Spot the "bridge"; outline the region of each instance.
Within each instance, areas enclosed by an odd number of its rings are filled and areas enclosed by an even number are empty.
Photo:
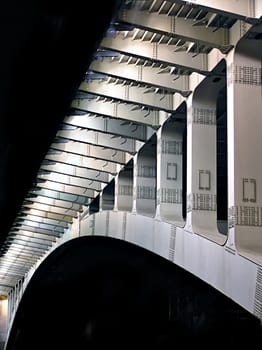
[[[191,273],[228,297],[258,319],[262,320],[262,169],[260,160],[262,120],[261,70],[262,36],[262,3],[258,0],[223,1],[199,0],[190,1],[176,0],[125,0],[116,4],[111,18],[92,55],[89,65],[40,165],[36,177],[26,195],[1,248],[0,267],[0,291],[8,300],[7,329],[11,328],[21,298],[37,268],[64,243],[83,236],[107,236],[135,244],[156,254]]]

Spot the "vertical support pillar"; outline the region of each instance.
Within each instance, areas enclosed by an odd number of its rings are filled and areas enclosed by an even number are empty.
[[[12,316],[13,308],[13,289],[11,289],[10,293],[9,291],[8,308],[8,325],[10,326]]]
[[[8,326],[9,328],[11,313],[11,291],[9,291],[8,296],[8,310],[7,319]]]
[[[167,121],[163,126],[158,136],[158,174],[157,178],[159,179],[158,190],[158,198],[160,215],[163,220],[177,225],[182,227],[184,226],[183,211],[183,192],[182,188],[183,182],[183,135],[185,124],[185,116],[181,120],[175,115]]]
[[[228,80],[227,84],[228,92],[228,134],[229,172],[229,200],[230,230],[231,244],[235,243],[239,253],[248,258],[260,264],[262,263],[262,238],[261,234],[262,224],[262,170],[261,161],[262,139],[261,135],[262,127],[262,119],[261,115],[262,105],[262,99],[261,88],[262,84],[261,73],[261,60],[262,44],[260,40],[245,39],[241,39],[234,50],[227,56],[228,76]]]
[[[18,292],[18,288],[17,284],[15,284],[14,291],[14,310],[15,310],[17,306]]]
[[[115,184],[114,195],[114,206],[113,210],[116,211],[118,210],[119,204],[118,205],[119,201],[119,188],[118,190],[119,184],[119,173],[115,176],[114,180]]]
[[[131,159],[125,167],[119,173],[115,180],[116,188],[116,209],[122,211],[132,211],[133,199],[133,160]]]
[[[90,203],[89,208],[89,215],[91,215],[95,213],[99,212],[99,211],[101,208],[101,198],[102,194],[101,193]]]
[[[156,211],[156,143],[157,145],[156,135],[153,135],[149,141],[141,148],[137,155],[136,159],[134,163],[135,169],[134,175],[135,179],[134,178],[135,198],[135,209],[138,214],[155,217]]]
[[[202,235],[220,244],[225,243],[225,237],[218,232],[217,225],[217,178],[216,119],[217,97],[219,92],[225,84],[222,71],[224,67],[224,63],[215,68],[214,75],[204,79],[196,89],[193,95],[188,100],[188,115],[187,130],[188,148],[187,167],[188,171],[187,176],[187,203],[188,221],[187,226],[189,225],[195,233]]]
[[[5,343],[7,335],[8,317],[8,300],[6,295],[5,294],[1,295],[0,296],[0,346],[2,350],[2,345]]]
[[[8,328],[10,327],[13,315],[14,309],[14,288],[9,292],[8,303]]]
[[[101,209],[104,210],[112,210],[114,209],[115,191],[115,183],[114,179],[109,183],[108,183],[106,187],[103,189],[101,197]]]

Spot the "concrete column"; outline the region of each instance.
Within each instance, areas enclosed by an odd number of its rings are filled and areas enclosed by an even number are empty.
[[[262,140],[261,136],[262,126],[262,119],[261,68],[262,44],[260,40],[241,39],[234,50],[227,56],[228,76],[227,86],[228,90],[228,126],[229,180],[228,184],[229,188],[229,202],[230,228],[231,245],[235,243],[237,249],[240,254],[260,264],[262,263],[262,241],[261,237],[262,219],[262,171],[261,160]]]

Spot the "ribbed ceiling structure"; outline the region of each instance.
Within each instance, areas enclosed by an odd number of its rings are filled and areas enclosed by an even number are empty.
[[[67,114],[64,119],[42,163],[35,181],[27,195],[5,242],[3,249],[4,253],[0,258],[0,289],[7,292],[14,287],[63,234],[80,212],[90,204],[156,131],[172,114],[180,103],[191,94],[190,75],[195,73],[205,76],[211,74],[207,56],[213,49],[217,49],[221,55],[227,54],[234,46],[229,34],[230,29],[238,21],[249,27],[257,21],[255,17],[247,16],[244,8],[235,6],[235,1],[217,1],[217,8],[211,5],[216,1],[198,1],[147,0],[143,1],[125,0],[93,55],[93,59]]]

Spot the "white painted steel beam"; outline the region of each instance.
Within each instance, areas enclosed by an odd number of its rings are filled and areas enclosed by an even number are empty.
[[[26,249],[26,247],[29,253],[31,249],[35,249],[37,251],[41,251],[43,252],[47,250],[51,245],[49,244],[42,244],[38,243],[37,245],[35,242],[35,244],[29,241],[21,240],[23,239],[18,239],[14,238],[11,242],[10,240],[9,243],[10,247],[11,245],[18,248],[19,250],[19,247],[23,246],[25,247],[21,249]]]
[[[33,201],[35,202],[23,204],[23,210],[30,209],[30,208],[33,209],[39,210],[56,214],[65,215],[73,217],[77,217],[77,211],[66,208],[57,207],[52,205],[48,205],[37,202]],[[48,179],[47,177],[46,179]]]
[[[4,276],[8,274],[13,275],[19,274],[21,271],[25,271],[26,270],[22,267],[18,266],[17,265],[8,263],[3,260],[0,260],[1,265],[0,270],[0,274]],[[9,235],[8,237],[10,237]]]
[[[21,247],[17,247],[13,245],[11,246],[10,246],[8,251],[5,256],[6,256],[10,259],[17,259],[26,265],[31,265],[37,261],[40,256],[41,258],[42,254],[42,253],[38,251],[34,251],[33,249],[28,249],[25,247],[21,249]]]
[[[3,266],[7,266],[9,267],[10,265],[14,267],[15,268],[16,268],[27,271],[27,266],[24,266],[21,262],[14,260],[16,259],[10,259],[5,257],[3,258],[4,257],[0,258],[1,265]]]
[[[45,240],[49,240],[53,242],[56,242],[56,236],[55,236],[40,234],[36,232],[30,232],[22,230],[20,230],[13,233],[22,236],[36,238]]]
[[[43,174],[37,177],[39,178],[39,179],[51,181],[67,185],[85,188],[92,190],[99,191],[103,190],[102,189],[102,187],[101,182],[96,181],[88,179],[75,177],[66,175],[64,174],[60,174],[53,172],[49,174]],[[51,206],[46,206],[46,210],[51,210],[55,212],[59,213],[59,209],[61,213],[67,212],[65,213],[71,213],[72,216],[76,216],[76,212],[68,209],[62,208],[61,209]],[[40,203],[36,203],[36,207],[41,207]],[[33,208],[32,204],[31,207]]]
[[[18,235],[22,237],[27,237],[31,238],[40,239],[44,241],[56,242],[56,238],[55,236],[45,235],[39,234],[34,232],[30,232],[19,230],[19,231],[13,232],[12,231],[11,236],[14,236],[13,237]]]
[[[117,172],[117,164],[108,161],[104,161],[99,159],[95,159],[88,157],[81,156],[73,154],[69,155],[65,153],[60,153],[62,154],[47,154],[45,158],[45,159],[60,163],[72,165],[79,167],[91,169],[100,171],[100,169],[105,172],[111,173],[112,174],[116,174]]]
[[[36,236],[32,236],[26,235],[20,232],[17,232],[15,236],[11,237],[14,239],[22,240],[26,242],[30,242],[40,244],[47,245],[51,247],[52,243],[56,242],[55,241],[55,239],[47,238],[40,237],[42,238],[40,238]]]
[[[72,142],[65,143],[55,143],[51,144],[50,148],[54,150],[64,151],[63,152],[75,154],[83,156],[87,156],[93,158],[104,160],[121,164],[126,164],[130,160],[131,156],[125,152],[121,151],[111,150],[113,149],[98,146]]]
[[[30,267],[24,268],[20,266],[6,261],[4,264],[4,262],[0,262],[1,265],[0,276],[1,281],[8,276],[15,276],[18,278],[22,278],[26,273]]]
[[[74,194],[84,196],[91,198],[93,198],[97,196],[98,192],[81,187],[66,185],[59,183],[53,182],[46,180],[48,181],[43,182],[37,184],[38,187],[43,189],[54,190],[58,192],[61,192],[70,194]],[[68,220],[61,218],[61,220],[62,220],[70,222],[73,220],[70,216]],[[52,217],[56,215],[54,215],[50,213],[50,217]]]
[[[41,224],[51,227],[60,227],[61,231],[68,228],[68,223],[62,220],[58,220],[45,217],[38,217],[37,215],[31,214],[25,217],[21,215],[18,215],[17,221],[23,224],[30,224],[38,226],[40,224],[41,226]]]
[[[179,46],[172,45],[153,43],[149,41],[133,40],[129,37],[125,38],[121,37],[121,33],[113,37],[109,36],[104,38],[100,45],[101,48],[113,50],[122,54],[134,56],[154,62],[164,63],[173,67],[178,67],[186,70],[198,72],[207,72],[207,53],[199,53],[197,56],[193,53],[189,53],[186,51],[176,51]],[[178,92],[186,89],[183,80],[178,80],[176,89]],[[139,14],[136,22],[140,20],[144,24],[150,26],[150,20],[148,24],[141,14]],[[166,30],[170,31],[168,17],[164,16],[163,22],[165,22],[167,26]],[[146,13],[144,17],[151,16]],[[150,27],[146,29],[153,31]],[[195,30],[194,26],[191,30]],[[167,34],[164,31],[163,34]],[[167,32],[168,34],[173,32]],[[167,77],[166,80],[168,82]]]
[[[120,103],[116,101],[108,102],[110,101],[104,101],[93,99],[76,99],[72,101],[71,107],[102,116],[124,120],[151,126],[156,127],[160,126],[159,117],[159,111],[139,108],[138,109],[136,105],[128,103]]]
[[[4,280],[9,279],[15,279],[19,278],[18,279],[23,277],[24,273],[23,271],[8,269],[10,268],[7,268],[2,271],[0,271],[0,276],[1,282],[4,278]]]
[[[75,166],[58,163],[54,164],[46,165],[41,165],[41,169],[54,173],[54,177],[56,175],[60,176],[63,175],[77,178],[81,179],[92,180],[100,183],[105,184],[111,181],[113,177],[113,176],[108,173],[105,172],[100,170],[99,171],[95,170],[76,167]],[[62,203],[63,207],[67,201],[59,200],[49,198],[51,199],[46,199],[46,201],[55,201],[55,204],[58,205]],[[77,206],[80,204],[74,203],[70,203],[72,204],[68,204],[68,206],[72,205],[73,206]],[[41,197],[41,201],[45,200]],[[36,202],[38,198],[36,198],[35,200]]]
[[[29,240],[29,241],[24,240],[20,239],[15,239],[11,242],[16,246],[23,246],[31,248],[36,249],[43,252],[47,251],[51,246],[52,245],[48,244],[35,243]]]
[[[10,255],[13,256],[16,254],[18,254],[20,259],[20,257],[27,258],[24,260],[28,260],[37,261],[39,257],[41,257],[46,249],[41,248],[43,249],[37,248],[33,249],[33,247],[29,247],[25,245],[17,244],[14,242],[9,242],[9,246],[8,253],[10,252]]]
[[[116,78],[125,80],[125,79],[146,85],[152,86],[166,90],[167,90],[173,93],[179,93],[187,96],[189,93],[188,75],[181,75],[169,74],[175,67],[179,67],[174,60],[168,63],[172,66],[168,67],[166,63],[163,68],[159,67],[154,67],[150,55],[142,57],[150,62],[150,66],[121,63],[116,60],[103,59],[103,61],[93,60],[89,67],[91,71],[107,75]],[[207,62],[205,58],[203,58],[202,71],[199,65],[193,70],[203,73],[207,73]],[[190,60],[191,64],[194,65],[195,59],[199,61],[199,55],[193,59],[194,61]],[[189,71],[192,71],[192,67],[182,67],[185,68]],[[128,49],[131,51],[132,47]],[[135,50],[133,53],[135,56]]]
[[[42,218],[50,219],[60,221],[58,222],[63,221],[69,223],[73,222],[72,221],[72,217],[70,216],[63,215],[51,213],[52,212],[47,212],[40,210],[33,209],[29,209],[27,210],[22,210],[21,209],[20,214],[17,215],[18,219],[21,215],[26,221],[26,217],[28,217],[24,214],[32,216],[30,215],[36,216]]]
[[[61,200],[84,205],[88,205],[90,202],[90,198],[87,197],[74,194],[65,193],[47,189],[35,188],[30,191],[32,197],[35,196],[40,196],[52,198],[57,200]],[[30,193],[28,197],[30,198]]]
[[[23,205],[31,207],[30,206],[30,205],[35,206],[40,206],[38,207],[45,206],[49,206],[47,207],[52,208],[55,210],[63,210],[65,209],[67,211],[76,213],[81,210],[81,205],[80,205],[76,203],[71,203],[66,201],[53,199],[51,198],[43,197],[39,196],[32,199],[26,199],[23,203]]]
[[[146,125],[129,120],[120,120],[108,117],[109,116],[100,116],[92,113],[88,113],[85,115],[78,115],[68,116],[64,119],[64,123],[81,128],[96,131],[103,133],[136,139],[143,141],[145,141],[153,134],[153,129]],[[87,110],[90,101],[90,109],[95,107],[93,107],[90,100],[85,99],[83,100],[73,100],[72,106],[78,109]],[[108,106],[109,112],[111,112],[110,103],[107,103],[103,106],[101,101],[97,109],[101,108],[106,109]],[[147,112],[144,111],[142,115],[143,115]],[[97,103],[93,101],[93,105]],[[150,126],[152,124],[148,123]]]
[[[131,102],[135,104],[147,107],[153,109],[161,110],[169,112],[173,112],[173,99],[174,97],[172,93],[162,92],[156,92],[159,90],[156,88],[152,88],[145,86],[138,86],[132,85],[130,80],[126,80],[127,84],[117,84],[113,82],[100,81],[92,80],[87,81],[83,81],[80,85],[79,90],[87,92],[102,97],[116,99],[123,102]]]
[[[72,223],[72,216],[67,215],[65,214],[55,213],[47,211],[38,210],[38,209],[27,208],[23,208],[21,211],[22,214],[27,214],[34,215],[45,218],[48,218],[60,221],[64,221],[68,223]]]
[[[64,139],[72,141],[82,142],[82,143],[98,145],[110,148],[127,152],[131,154],[135,154],[137,150],[141,147],[142,143],[130,138],[118,135],[110,134],[105,134],[98,132],[90,130],[62,130],[57,132],[57,136]]]
[[[213,48],[217,48],[222,52],[227,52],[231,47],[229,44],[228,37],[229,37],[227,28],[221,28],[215,31],[212,28],[205,25],[197,26],[197,22],[192,19],[172,16],[167,16],[163,14],[151,13],[147,11],[125,10],[120,16],[119,21],[134,25],[138,28],[178,38],[186,41],[193,42]],[[186,51],[181,55],[180,55],[172,61],[183,67],[183,59],[186,63],[191,58],[191,55],[187,55]],[[146,43],[140,41],[141,49]],[[163,56],[169,51],[164,49]],[[151,52],[153,53],[153,44],[151,44]],[[162,48],[159,48],[159,55],[162,50]],[[123,40],[122,40],[124,48],[126,47]],[[136,45],[136,41],[133,41],[134,45]],[[199,67],[197,69],[205,69]]]
[[[45,178],[46,182],[51,183],[51,185],[52,187],[52,183],[62,185],[69,185],[73,188],[75,187],[77,192],[81,192],[83,188],[89,191],[93,191],[98,192],[102,191],[104,186],[103,185],[101,182],[96,182],[93,180],[89,180],[89,182],[88,186],[80,186],[80,184],[76,185],[72,185],[72,183],[67,183],[60,180],[61,181],[54,180],[47,177]],[[53,172],[53,175],[57,175],[59,174],[54,174]],[[43,179],[44,178],[40,179],[43,180]],[[63,173],[62,175],[64,175]]]
[[[38,251],[25,247],[18,247],[12,244],[9,248],[8,252],[5,254],[10,258],[17,258],[17,255],[19,255],[19,260],[21,257],[21,260],[25,260],[25,262],[29,263],[32,261],[36,261],[41,255],[42,257],[42,253]]]
[[[1,277],[1,283],[3,283],[5,285],[11,285],[15,286],[16,282],[17,282],[17,278],[13,277],[12,279],[10,276],[8,276],[5,278]]]
[[[169,0],[173,2],[184,5],[201,6],[205,10],[209,10],[215,13],[220,13],[226,15],[232,16],[235,18],[240,18],[245,20],[250,21],[254,18],[260,18],[262,14],[261,0],[221,0],[217,1],[211,0],[193,0],[189,1],[183,0]]]
[[[1,264],[2,265],[4,266],[6,262],[6,265],[11,264],[16,267],[19,268],[24,269],[26,271],[28,270],[26,269],[32,265],[32,263],[24,263],[19,260],[19,256],[15,257],[8,257],[8,255],[3,256],[5,257],[0,258]]]
[[[21,224],[23,225],[19,226],[19,230],[24,232],[33,233],[43,234],[44,235],[57,237],[57,238],[61,237],[62,233],[60,229],[59,231],[54,230],[50,230],[42,228],[37,227],[33,227],[29,225],[25,225]]]
[[[56,231],[63,234],[64,232],[68,227],[68,223],[62,220],[60,220],[49,218],[40,217],[36,215],[32,214],[27,214],[26,218],[25,216],[18,217],[18,221],[17,219],[16,221],[20,226],[16,227],[19,229],[22,225],[26,225],[34,227],[48,229],[46,230]]]
[[[11,259],[17,259],[28,268],[29,268],[33,265],[45,254],[47,249],[43,249],[35,248],[24,245],[13,243],[9,245],[8,252],[8,257]]]

